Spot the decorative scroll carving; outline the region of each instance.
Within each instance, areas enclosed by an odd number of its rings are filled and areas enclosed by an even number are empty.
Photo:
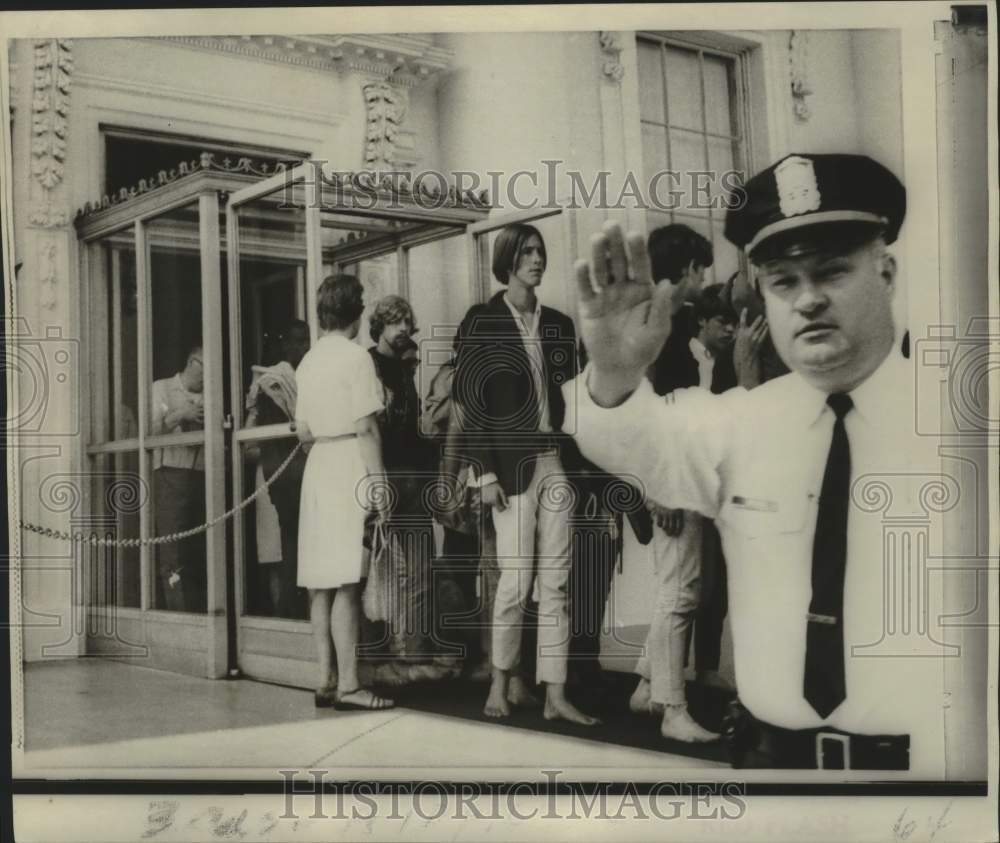
[[[797,30],[792,30],[789,37],[789,54],[790,84],[793,103],[793,110],[796,120],[800,122],[807,122],[812,115],[806,98],[813,94],[808,75],[808,33]]]
[[[70,41],[65,39],[38,40],[34,46],[34,80],[32,106],[32,174],[45,189],[51,190],[63,180],[66,155],[70,98],[69,93],[73,63]]]
[[[602,66],[602,74],[615,83],[620,83],[624,75],[624,68],[620,60],[620,55],[624,47],[621,33],[612,31],[601,31],[598,36],[601,50],[604,55]]]
[[[66,206],[48,199],[34,201],[29,207],[29,225],[45,228],[58,228],[68,224],[70,215]]]
[[[41,238],[38,243],[38,278],[40,287],[39,300],[41,307],[47,310],[53,310],[57,303],[57,265],[58,247],[54,238],[46,235]]]
[[[367,123],[365,157],[365,167],[373,171],[390,169],[396,164],[396,140],[407,111],[408,99],[404,92],[385,82],[371,82],[363,85],[367,114]]]

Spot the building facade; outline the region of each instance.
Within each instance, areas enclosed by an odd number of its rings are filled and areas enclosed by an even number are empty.
[[[724,281],[745,260],[722,236],[724,205],[717,178],[699,182],[696,173],[755,172],[789,152],[856,152],[873,156],[902,178],[911,192],[907,226],[894,250],[900,265],[899,332],[926,339],[928,325],[955,324],[963,342],[969,314],[986,313],[985,214],[985,147],[969,149],[964,168],[945,151],[976,137],[977,95],[951,66],[908,60],[900,29],[615,31],[305,36],[275,35],[13,40],[10,47],[16,316],[11,333],[43,363],[44,376],[25,353],[16,378],[18,506],[21,519],[59,530],[125,538],[158,535],[153,474],[170,448],[200,452],[206,494],[198,513],[214,520],[254,490],[253,450],[288,431],[247,427],[243,407],[253,364],[274,362],[276,338],[293,317],[314,323],[314,286],[334,267],[358,272],[371,300],[395,291],[411,299],[426,342],[420,383],[429,383],[464,312],[492,290],[487,257],[493,232],[510,220],[533,221],[544,233],[550,258],[541,301],[574,314],[572,263],[604,220],[614,216],[636,230],[683,221],[710,237],[717,257],[709,280]],[[19,581],[23,660],[104,654],[216,678],[234,669],[269,680],[309,685],[313,650],[307,623],[260,607],[265,547],[251,508],[183,546],[206,566],[205,605],[196,611],[170,611],[155,576],[163,547],[108,549],[21,531]],[[607,614],[607,664],[627,669],[652,609],[646,558],[630,534]],[[408,173],[402,210],[392,207],[393,188],[359,216],[321,207],[299,162],[325,162],[327,171]],[[156,431],[149,411],[151,384],[175,375],[194,346],[202,347],[205,383],[204,428],[167,437]],[[911,514],[938,529],[932,554],[947,559],[982,554],[986,545],[968,547],[966,526],[985,515],[985,450],[962,446],[950,455],[981,503]],[[967,660],[952,684],[957,707],[973,714],[985,682],[985,636],[963,628]],[[950,24],[928,25],[924,37],[971,64],[978,36]],[[934,369],[926,418],[961,429],[938,388],[947,375]],[[965,577],[943,581],[943,608],[962,612],[976,587]],[[955,726],[954,770],[976,767],[979,747]],[[936,115],[937,144],[907,134],[929,106]],[[435,172],[459,190],[440,190]]]

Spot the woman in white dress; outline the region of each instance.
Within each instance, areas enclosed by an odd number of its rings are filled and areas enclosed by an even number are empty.
[[[384,481],[380,439],[375,414],[382,409],[381,391],[371,356],[355,341],[364,304],[362,284],[352,275],[337,275],[326,278],[318,290],[318,317],[320,338],[297,367],[296,431],[300,440],[310,446],[302,484],[298,542],[298,585],[308,589],[311,621],[318,655],[318,684],[314,702],[319,708],[378,710],[392,707],[394,703],[360,686],[356,654],[360,625],[360,582],[365,576],[362,541],[366,506],[366,483]],[[334,651],[337,668],[336,686],[332,683]]]

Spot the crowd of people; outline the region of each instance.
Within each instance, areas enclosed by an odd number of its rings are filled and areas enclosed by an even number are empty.
[[[304,322],[290,327],[284,361],[257,373],[248,403],[257,423],[290,420],[307,453],[270,492],[280,526],[282,566],[273,570],[273,600],[288,608],[305,589],[317,656],[316,706],[379,711],[395,704],[375,688],[461,674],[484,681],[484,714],[502,720],[515,708],[539,706],[543,717],[594,727],[601,723],[572,690],[600,681],[600,628],[626,521],[648,553],[653,608],[630,708],[638,716],[656,716],[662,736],[691,744],[719,739],[687,705],[684,673],[693,649],[696,682],[728,688],[719,671],[723,621],[731,613],[737,702],[724,725],[736,764],[908,768],[912,732],[896,693],[873,697],[895,673],[888,663],[874,669],[845,657],[845,642],[870,625],[873,570],[859,574],[867,549],[847,505],[849,480],[873,460],[872,441],[890,445],[883,409],[900,353],[890,310],[896,266],[887,250],[903,221],[906,191],[888,170],[862,155],[789,156],[747,182],[745,203],[727,212],[726,237],[747,252],[752,273],[705,285],[713,254],[710,241],[681,223],[626,237],[614,223],[592,238],[590,260],[577,262],[578,320],[540,303],[538,293],[548,265],[545,240],[534,226],[516,223],[497,233],[491,271],[503,290],[467,312],[455,335],[452,359],[439,368],[422,401],[416,386],[418,324],[408,301],[391,295],[375,303],[367,327],[373,346],[357,344],[365,304],[359,279],[343,273],[325,278],[316,295],[320,335],[311,346]],[[380,629],[373,639],[362,596],[377,563],[388,575]],[[279,440],[260,447],[261,478],[270,477],[293,447]],[[175,410],[168,395],[162,402],[167,422],[198,412]],[[164,459],[167,475],[199,469]],[[171,388],[189,390],[187,368]],[[274,405],[272,416],[259,413],[265,395]]]
[[[248,426],[292,421],[310,456],[296,455],[257,505],[257,549],[273,608],[288,617],[309,617],[315,636],[318,668],[316,706],[377,709],[393,703],[361,685],[360,675],[379,686],[460,675],[489,682],[483,712],[502,719],[515,707],[540,706],[544,717],[594,726],[599,720],[570,700],[566,687],[601,682],[600,633],[626,518],[649,553],[658,592],[632,709],[662,717],[662,734],[684,742],[716,739],[686,711],[684,672],[695,617],[698,681],[725,686],[717,673],[725,602],[724,568],[717,539],[709,552],[710,530],[695,513],[668,510],[585,459],[562,427],[566,408],[561,386],[576,377],[586,356],[568,316],[540,304],[537,294],[547,263],[544,239],[536,228],[524,224],[501,229],[494,244],[493,275],[506,289],[468,311],[455,334],[452,357],[438,369],[422,402],[414,378],[419,363],[418,326],[410,303],[396,295],[375,302],[367,327],[372,344],[366,353],[357,342],[364,306],[361,283],[352,275],[331,275],[318,290],[319,339],[310,349],[306,323],[294,321],[283,334],[282,359],[272,367],[256,366],[247,402]],[[759,379],[757,360],[764,319],[740,325],[732,301],[737,281],[704,287],[704,272],[713,262],[711,244],[691,229],[678,223],[652,232],[648,243],[662,281],[690,289],[672,338],[648,372],[661,394],[688,387],[720,390]],[[374,633],[361,604],[372,558],[389,573],[382,622]],[[287,439],[270,439],[258,445],[256,485],[272,477],[294,448]],[[709,602],[699,601],[698,582],[712,568]],[[435,543],[435,520],[444,541]],[[608,494],[615,485],[628,494]]]

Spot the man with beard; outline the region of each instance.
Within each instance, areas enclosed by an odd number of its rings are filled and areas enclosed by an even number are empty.
[[[405,298],[390,294],[377,302],[370,318],[370,335],[375,344],[369,349],[384,393],[384,409],[377,414],[381,437],[383,464],[393,492],[393,507],[387,527],[389,570],[393,598],[389,602],[388,635],[393,660],[390,675],[378,674],[381,681],[404,683],[416,679],[433,678],[422,668],[433,652],[430,589],[431,565],[434,551],[433,524],[424,499],[425,490],[436,478],[435,452],[431,442],[421,435],[419,427],[420,403],[414,379],[415,366],[406,359],[416,347],[411,337],[418,331],[412,308]]]

